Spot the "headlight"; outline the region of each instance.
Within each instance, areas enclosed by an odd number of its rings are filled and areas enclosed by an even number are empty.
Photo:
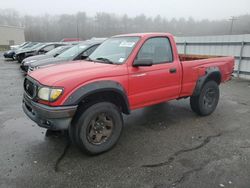
[[[61,89],[51,89],[50,96],[50,101],[54,101],[57,100],[62,93],[63,90]]]
[[[38,93],[38,97],[43,100],[48,101],[49,101],[50,89],[51,88],[43,87],[39,89]]]
[[[41,87],[38,91],[38,97],[42,100],[53,102],[53,101],[57,100],[62,93],[63,91],[63,89],[59,88],[53,88],[45,87]]]

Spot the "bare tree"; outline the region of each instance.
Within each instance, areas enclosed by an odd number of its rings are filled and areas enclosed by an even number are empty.
[[[174,18],[170,19],[164,18],[159,15],[155,17],[148,17],[143,14],[133,17],[126,15],[119,16],[112,14],[101,12],[98,13],[94,16],[87,16],[85,12],[79,12],[75,14],[50,15],[34,16],[27,15],[21,16],[17,11],[10,9],[0,9],[0,25],[4,25],[21,26],[25,27],[25,36],[27,41],[59,41],[63,38],[72,37],[80,38],[84,40],[93,37],[107,37],[118,34],[134,32],[170,32],[177,36],[217,35],[228,34],[230,25],[230,21],[228,19],[222,20],[205,20],[197,21],[192,18],[182,18],[178,19]],[[234,34],[243,34],[250,33],[250,15],[237,16],[237,21],[234,22]]]

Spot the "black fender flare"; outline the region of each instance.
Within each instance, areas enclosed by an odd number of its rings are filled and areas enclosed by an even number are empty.
[[[89,96],[89,95],[101,92],[109,91],[114,92],[120,95],[124,101],[123,101],[125,105],[126,113],[130,114],[130,108],[126,90],[122,87],[122,85],[117,82],[113,81],[96,81],[80,87],[69,96],[66,100],[63,105],[66,106],[73,105],[77,105],[82,101],[83,101],[85,97]]]
[[[218,85],[220,84],[221,80],[221,73],[219,68],[217,67],[210,67],[206,69],[206,74],[198,79],[196,83],[196,85],[192,96],[197,96],[199,95],[201,91],[203,86],[207,81],[212,80],[216,81]]]

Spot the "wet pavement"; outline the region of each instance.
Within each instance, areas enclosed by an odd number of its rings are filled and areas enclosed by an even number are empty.
[[[192,112],[189,106],[189,100],[173,101],[134,111],[131,116],[124,116],[125,124],[121,138],[115,148],[108,152],[98,156],[87,156],[69,143],[67,135],[62,134],[46,137],[46,130],[39,127],[25,116],[21,108],[23,75],[19,69],[19,64],[12,61],[4,61],[1,55],[0,64],[0,188],[16,187],[20,188],[33,187],[68,187],[125,188],[129,187],[140,188],[199,187],[205,188],[216,187],[225,187],[250,188],[250,81],[239,80],[235,79],[228,83],[221,85],[221,99],[215,112],[207,117],[199,117]]]

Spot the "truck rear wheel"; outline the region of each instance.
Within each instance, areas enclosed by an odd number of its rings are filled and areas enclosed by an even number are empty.
[[[194,112],[198,114],[198,115],[205,116],[209,115],[215,110],[219,100],[219,89],[218,84],[214,81],[211,80],[211,81],[206,82],[202,88],[202,89],[199,95],[197,96],[191,96],[190,98],[190,102],[191,108]]]
[[[120,136],[122,129],[123,125],[123,121],[121,113],[118,108],[114,104],[107,102],[101,102],[95,104],[84,110],[77,113],[79,113],[77,118],[71,126],[69,130],[72,141],[84,152],[93,155],[102,153],[112,148],[117,142]]]

